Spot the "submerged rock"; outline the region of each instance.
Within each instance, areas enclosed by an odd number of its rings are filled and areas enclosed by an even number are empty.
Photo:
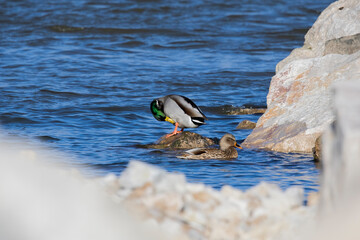
[[[235,108],[226,112],[227,115],[244,115],[257,114],[261,114],[265,113],[266,109],[267,108]]]
[[[205,137],[193,132],[184,131],[184,132],[175,135],[167,138],[164,137],[166,136],[161,137],[156,143],[152,144],[146,145],[147,148],[164,149],[170,149],[174,150],[179,149],[187,149],[208,147],[215,144],[215,143],[212,139]]]
[[[346,81],[360,74],[360,51],[354,52],[357,48],[355,43],[360,27],[360,0],[349,0],[345,1],[337,1],[324,10],[305,37],[304,47],[295,50],[285,59],[277,65],[277,74],[272,78],[267,99],[267,110],[258,121],[256,127],[241,146],[252,148],[261,148],[283,152],[304,152],[311,153],[316,140],[334,119],[334,114],[331,108],[331,89],[336,82]],[[346,39],[333,41],[337,43],[342,42],[342,44],[335,44],[331,46],[339,46],[339,51],[344,53],[343,45],[352,46],[347,55],[333,54],[324,55],[329,51],[333,53],[337,52],[334,48],[326,51],[326,43],[330,44],[329,40],[342,38],[343,37],[353,35],[354,44],[344,43]]]
[[[256,127],[256,123],[248,120],[244,120],[238,124],[236,128],[237,129],[254,129]]]
[[[219,114],[224,115],[222,114],[229,115],[240,115],[259,114],[263,114],[266,110],[266,106],[261,106],[249,104],[245,104],[241,106],[226,105],[222,106],[208,107],[207,110],[216,114]]]

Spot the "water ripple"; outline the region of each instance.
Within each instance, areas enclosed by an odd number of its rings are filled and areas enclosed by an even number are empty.
[[[61,33],[75,33],[94,34],[98,33],[99,34],[142,34],[153,35],[151,34],[164,35],[182,37],[188,37],[193,35],[186,32],[185,32],[172,29],[160,28],[155,28],[151,29],[147,28],[106,28],[84,27],[80,27],[61,25],[55,25],[53,26],[48,26],[47,28],[51,31]]]

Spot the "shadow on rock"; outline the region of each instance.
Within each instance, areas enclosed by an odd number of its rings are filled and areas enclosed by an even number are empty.
[[[184,132],[175,135],[167,138],[164,137],[166,136],[161,137],[158,141],[153,144],[148,144],[144,146],[145,148],[164,149],[176,150],[179,149],[186,149],[199,148],[208,147],[215,144],[214,140],[211,139],[200,135],[196,133],[184,131]]]
[[[321,137],[323,136],[320,136],[316,139],[315,144],[315,145],[312,150],[313,152],[314,161],[316,162],[320,162],[322,159],[322,142]]]

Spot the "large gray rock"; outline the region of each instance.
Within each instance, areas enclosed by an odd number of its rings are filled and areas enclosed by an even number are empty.
[[[360,22],[360,4],[358,0],[341,0],[335,2],[326,8],[320,15],[312,27],[305,36],[304,46],[293,50],[289,56],[277,64],[276,69],[276,74],[285,66],[289,63],[295,60],[325,56],[325,43],[331,40],[353,35],[358,34],[360,30],[359,26]]]
[[[294,61],[290,63],[275,76],[273,77],[267,98],[268,109],[264,115],[258,120],[256,127],[243,143],[245,147],[265,148],[271,150],[285,152],[311,152],[316,140],[326,128],[334,119],[334,115],[331,109],[331,86],[337,82],[341,82],[360,74],[360,51],[351,55],[342,55],[332,54],[317,58],[312,58]]]
[[[357,34],[360,32],[359,23],[360,25],[360,2],[357,0],[340,0],[335,2],[325,9],[320,15],[312,27],[305,36],[305,41],[304,45],[311,49],[317,57],[324,55],[325,43],[329,40]]]
[[[334,2],[322,13],[306,35],[304,47],[293,51],[289,56],[278,64],[277,73],[272,79],[267,99],[267,110],[258,121],[256,127],[243,143],[243,147],[258,148],[263,148],[276,151],[287,152],[311,152],[317,138],[334,119],[334,114],[331,109],[331,87],[337,82],[342,82],[359,75],[360,71],[360,51],[344,55],[336,54],[324,54],[326,42],[332,39],[338,39],[345,36],[355,35],[354,39],[358,39],[356,34],[360,32],[360,1],[356,0]],[[349,47],[350,53],[357,47]],[[339,39],[332,42],[339,42]]]

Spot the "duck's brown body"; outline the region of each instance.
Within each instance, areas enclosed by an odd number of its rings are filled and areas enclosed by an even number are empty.
[[[177,157],[179,158],[188,159],[197,159],[201,160],[208,159],[233,159],[238,157],[238,153],[236,149],[235,148],[231,148],[224,151],[219,149],[203,149],[199,148],[201,149],[193,149],[190,151],[188,151],[181,156]]]
[[[178,158],[187,159],[197,159],[201,160],[210,159],[233,159],[238,157],[238,153],[235,147],[241,148],[236,142],[235,137],[231,134],[225,134],[221,139],[219,145],[220,145],[220,149],[203,148],[199,148],[193,149],[186,151],[183,155],[179,156],[178,157]]]

